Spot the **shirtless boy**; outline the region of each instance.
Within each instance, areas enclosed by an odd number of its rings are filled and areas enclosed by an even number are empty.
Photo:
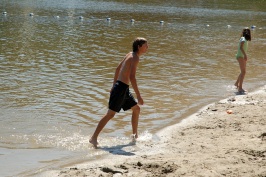
[[[139,57],[146,52],[148,48],[148,44],[146,39],[138,37],[134,40],[133,45],[133,52],[128,53],[125,57],[120,63],[116,69],[113,84],[111,91],[109,102],[109,108],[105,116],[100,120],[96,129],[94,133],[89,141],[96,149],[99,142],[97,140],[98,136],[109,120],[113,118],[117,112],[119,112],[122,107],[124,111],[131,109],[132,111],[132,117],[131,121],[134,138],[138,138],[138,132],[137,130],[138,126],[138,122],[140,111],[139,105],[143,105],[144,103],[139,91],[136,78],[136,72],[138,64],[140,59]],[[138,102],[136,102],[133,96],[129,90],[129,84],[131,83],[137,97]]]

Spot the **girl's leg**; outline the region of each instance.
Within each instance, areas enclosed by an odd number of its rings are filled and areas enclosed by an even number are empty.
[[[240,74],[236,83],[238,83],[238,91],[240,92],[244,91],[242,86],[243,84],[244,79],[246,72],[246,60],[243,59],[245,58],[238,58],[238,60],[240,68],[241,73]]]
[[[241,74],[241,73],[240,73],[237,79],[237,80],[234,85],[237,87],[237,90],[239,86],[239,82]]]

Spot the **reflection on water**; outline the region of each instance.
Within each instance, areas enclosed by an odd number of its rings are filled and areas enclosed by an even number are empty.
[[[242,28],[246,26],[257,25],[256,29],[252,31],[252,40],[249,46],[249,52],[248,73],[244,84],[249,90],[265,84],[265,63],[264,51],[266,40],[265,3],[244,1],[242,5],[223,0],[215,3],[207,1],[196,1],[189,4],[185,1],[150,2],[126,1],[121,2],[107,1],[87,1],[81,0],[73,2],[67,1],[27,1],[4,1],[0,3],[1,10],[8,12],[0,17],[0,42],[1,46],[0,59],[1,78],[0,83],[0,147],[16,149],[35,148],[33,149],[51,148],[75,151],[85,151],[88,145],[88,139],[101,117],[107,110],[107,105],[115,69],[117,65],[127,52],[131,51],[131,42],[137,35],[149,39],[149,51],[141,59],[137,73],[137,79],[145,104],[142,109],[139,125],[139,132],[147,131],[153,133],[166,126],[176,123],[189,114],[206,104],[234,94],[233,84],[239,71],[238,65],[235,59],[236,48]],[[120,112],[105,128],[100,138],[116,136],[121,137],[128,137],[131,133],[130,112]],[[112,19],[107,22],[107,16]],[[134,23],[129,20],[135,19]]]

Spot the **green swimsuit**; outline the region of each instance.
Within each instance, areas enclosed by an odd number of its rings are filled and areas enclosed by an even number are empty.
[[[244,42],[243,48],[246,54],[248,47],[248,41],[244,38],[246,37],[241,37],[238,45],[238,50],[236,55],[236,59],[240,58],[244,58],[244,55],[240,49],[241,43]]]

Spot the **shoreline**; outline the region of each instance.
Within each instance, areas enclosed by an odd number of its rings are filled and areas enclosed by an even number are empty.
[[[151,141],[146,141],[138,140],[137,145],[131,144],[102,149],[100,147],[99,151],[103,150],[111,152],[103,159],[90,161],[58,169],[50,169],[35,175],[43,177],[48,176],[92,176],[239,176],[243,177],[260,176],[266,176],[266,85],[256,91],[245,95],[236,95],[205,106],[200,110],[184,119],[179,123],[165,128],[156,133],[153,137]],[[231,109],[232,113],[226,111]]]

